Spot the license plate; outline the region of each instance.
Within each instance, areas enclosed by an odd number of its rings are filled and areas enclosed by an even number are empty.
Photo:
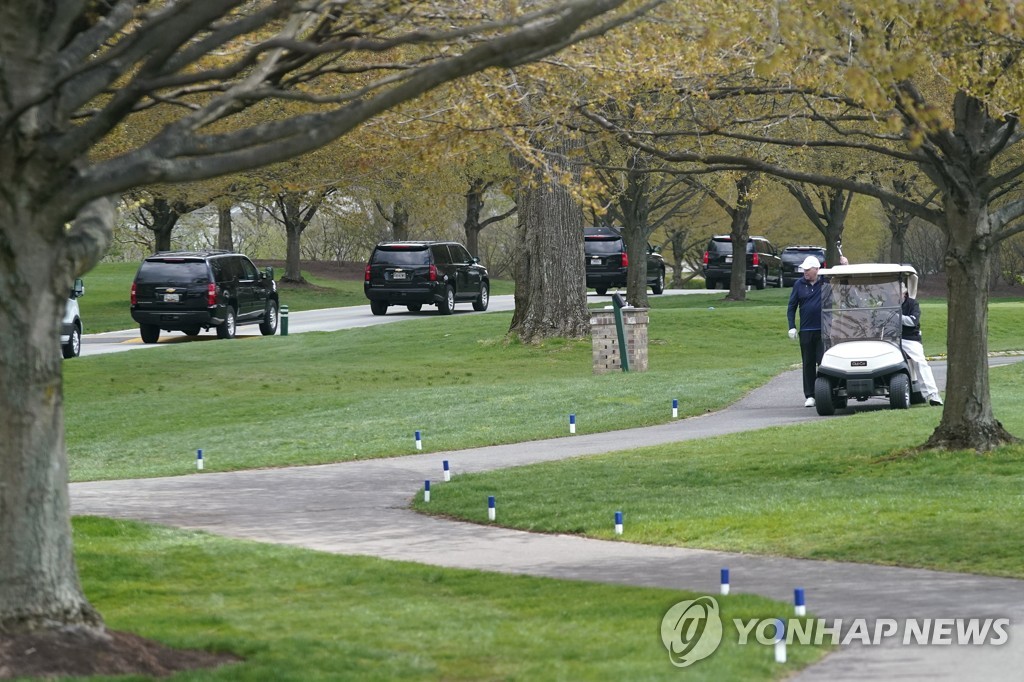
[[[171,303],[176,303],[180,301],[180,294],[176,293],[164,293],[164,302]]]
[[[594,265],[601,265],[602,262],[600,258],[592,258],[591,260],[591,264]]]
[[[392,273],[392,280],[404,280],[407,278],[405,272],[396,272]]]
[[[729,256],[725,256],[725,258],[724,262],[727,264],[731,264],[733,260],[732,256],[731,255]]]

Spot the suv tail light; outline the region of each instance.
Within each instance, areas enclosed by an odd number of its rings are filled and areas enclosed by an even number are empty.
[[[210,307],[214,307],[216,304],[217,296],[217,292],[215,283],[208,283],[207,298],[207,305]]]
[[[709,261],[709,252],[705,251],[703,255],[703,263],[705,266],[708,265]]]
[[[622,252],[621,257],[621,266],[625,268],[626,266],[627,268],[629,263],[628,260],[628,256],[626,252]]]
[[[759,266],[759,254],[756,252],[753,253],[752,261],[752,265],[755,267]]]
[[[371,278],[371,268],[369,264],[368,263],[365,267],[364,275],[364,279],[366,282],[370,282]]]
[[[431,264],[429,267],[429,271],[428,278],[431,281],[437,281],[437,270],[435,265]]]
[[[130,304],[134,307],[137,303],[137,295],[136,284],[137,283],[133,282],[131,287],[130,298]]]

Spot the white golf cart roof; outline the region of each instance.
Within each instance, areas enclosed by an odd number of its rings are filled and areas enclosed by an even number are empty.
[[[916,298],[918,281],[918,276],[914,267],[908,264],[876,263],[860,263],[848,265],[839,265],[819,270],[819,276],[825,276],[830,278],[883,276],[890,275],[894,277],[900,275],[906,275],[909,295],[912,298]]]

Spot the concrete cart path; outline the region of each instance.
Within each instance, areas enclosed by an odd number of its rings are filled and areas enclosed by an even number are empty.
[[[711,595],[718,594],[719,568],[730,567],[734,592],[752,592],[789,603],[794,586],[806,589],[809,608],[816,616],[830,619],[1006,617],[1013,623],[1009,643],[1002,646],[845,646],[796,678],[803,680],[877,679],[1020,679],[1024,656],[1024,581],[860,564],[789,559],[586,539],[568,535],[542,535],[421,516],[407,507],[425,479],[441,482],[441,460],[449,460],[453,474],[488,470],[820,419],[802,404],[798,371],[786,372],[721,412],[653,427],[598,434],[581,434],[545,441],[329,465],[222,473],[205,472],[182,477],[79,483],[71,485],[73,513],[142,520],[247,539],[285,544],[337,553],[365,555],[437,565],[602,582],[687,589]],[[945,365],[933,362],[937,383],[944,385]]]

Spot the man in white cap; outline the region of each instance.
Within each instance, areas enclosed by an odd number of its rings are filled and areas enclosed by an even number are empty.
[[[789,300],[787,312],[790,339],[796,339],[798,334],[795,319],[797,308],[800,312],[800,327],[799,336],[801,351],[803,375],[803,390],[805,398],[805,407],[815,406],[814,387],[817,366],[822,360],[824,349],[821,334],[821,294],[824,281],[817,276],[821,264],[815,256],[809,254],[800,266],[803,276],[794,283]]]
[[[903,296],[902,307],[902,337],[901,344],[905,352],[913,364],[921,384],[921,392],[923,397],[928,400],[930,405],[938,406],[943,404],[940,396],[931,370],[923,350],[922,337],[920,329],[920,307],[916,300],[910,297],[906,283],[902,283]]]

